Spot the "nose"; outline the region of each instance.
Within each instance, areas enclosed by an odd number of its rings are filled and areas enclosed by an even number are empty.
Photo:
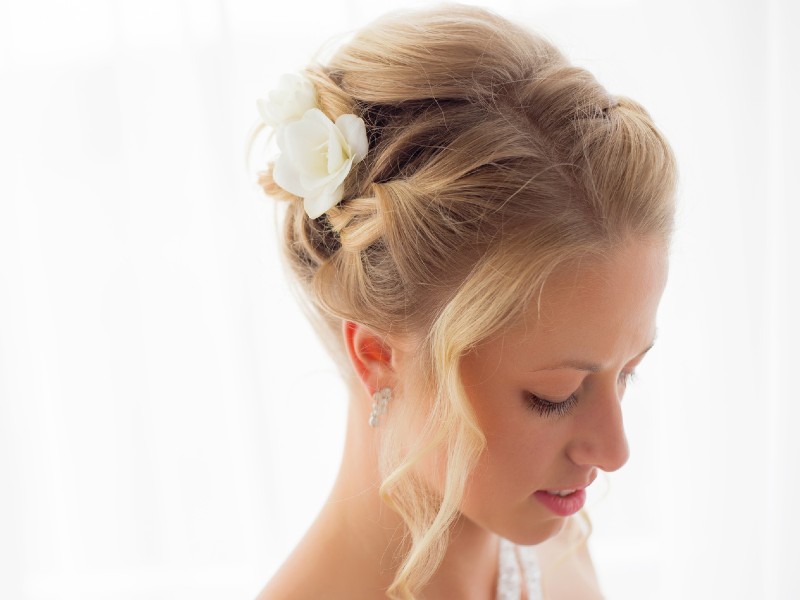
[[[585,410],[575,415],[576,430],[568,449],[568,455],[574,463],[583,466],[593,466],[608,472],[618,470],[627,462],[630,452],[624,429],[619,391],[615,388],[604,391],[599,390],[585,398]]]

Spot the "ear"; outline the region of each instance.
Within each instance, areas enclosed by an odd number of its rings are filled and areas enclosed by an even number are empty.
[[[343,333],[345,345],[350,361],[358,378],[370,396],[377,390],[385,386],[392,387],[395,375],[393,349],[383,337],[364,325],[345,320],[343,324]]]

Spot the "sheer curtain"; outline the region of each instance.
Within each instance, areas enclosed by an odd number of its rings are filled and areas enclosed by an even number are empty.
[[[243,144],[256,117],[254,101],[281,73],[299,67],[329,37],[364,24],[384,10],[364,1],[296,2],[136,0],[66,2],[13,0],[0,3],[0,462],[0,597],[12,599],[97,599],[252,598],[284,558],[324,500],[338,466],[344,430],[345,390],[291,296],[277,261],[274,206],[260,195],[244,164]],[[798,75],[800,7],[790,0],[722,2],[678,0],[671,2],[552,0],[545,2],[482,2],[547,34],[575,61],[592,69],[608,89],[642,101],[674,145],[681,167],[680,215],[667,291],[661,306],[658,341],[624,401],[632,458],[590,495],[593,555],[607,598],[790,598],[800,596],[797,579],[800,490],[799,402],[793,385],[800,290],[796,165]]]

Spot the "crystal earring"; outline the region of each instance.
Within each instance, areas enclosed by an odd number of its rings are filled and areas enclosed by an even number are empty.
[[[386,413],[388,401],[391,400],[392,390],[388,386],[377,391],[373,395],[373,400],[372,411],[369,418],[369,425],[372,427],[378,427],[378,419],[380,415]]]

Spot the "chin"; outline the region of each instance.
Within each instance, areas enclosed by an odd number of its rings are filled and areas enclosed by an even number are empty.
[[[540,544],[560,533],[566,524],[567,517],[558,517],[534,524],[522,529],[515,529],[501,535],[515,544],[528,546]]]

